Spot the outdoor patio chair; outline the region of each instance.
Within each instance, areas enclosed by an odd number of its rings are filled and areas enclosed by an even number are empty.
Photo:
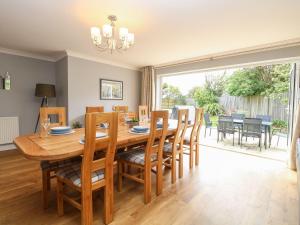
[[[205,128],[204,138],[205,136],[206,138],[206,131],[209,127],[210,130],[210,133],[209,134],[211,137],[212,122],[211,122],[209,113],[204,113]]]
[[[262,119],[262,121],[271,122],[272,121],[272,117],[269,115],[256,115],[256,118]]]
[[[239,113],[232,113],[231,115],[233,118],[233,120],[243,120],[245,118],[245,114]],[[242,128],[242,124],[240,123],[234,123],[234,126],[239,129],[239,133],[240,133]]]
[[[232,119],[243,120],[245,118],[245,114],[237,113],[233,113],[230,115],[234,118]]]
[[[272,117],[269,115],[256,115],[256,118],[262,119],[263,122],[271,122],[272,121]],[[265,133],[265,128],[262,124],[262,133]],[[273,135],[271,131],[270,131],[269,135],[271,135],[271,139],[272,141],[272,137]]]
[[[237,131],[238,132],[235,128],[233,121],[233,117],[232,116],[228,116],[220,115],[218,121],[217,132],[217,143],[219,140],[219,134],[222,133],[225,138],[226,136],[226,134],[232,134],[233,136],[233,147],[234,145],[234,135]],[[240,136],[239,134],[239,138],[240,140]]]
[[[171,116],[170,114],[170,119],[177,119],[178,117],[178,109],[175,105],[172,109]]]
[[[242,143],[243,137],[248,137],[259,138],[259,146],[261,151],[261,147],[262,129],[262,119],[258,118],[244,118],[243,126],[241,136],[241,146],[242,148]]]

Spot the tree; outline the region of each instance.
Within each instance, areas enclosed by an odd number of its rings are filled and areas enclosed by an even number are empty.
[[[225,75],[226,71],[223,72],[225,73],[221,76],[207,76],[205,77],[205,81],[204,88],[208,90],[214,94],[214,95],[218,97],[222,96],[224,88],[225,79]]]
[[[258,68],[249,68],[245,69],[242,69],[235,72],[232,76],[227,79],[225,87],[227,93],[232,96],[252,96],[259,95],[267,88],[266,84],[262,79],[261,73],[260,72]]]
[[[290,74],[291,66],[290,64],[279,64],[277,65],[264,66],[260,66],[253,68],[248,68],[236,71],[226,82],[225,87],[227,93],[233,96],[253,96],[257,95],[266,96],[274,99],[278,99],[284,103],[288,102],[285,94],[288,92],[289,84],[289,78]]]
[[[198,106],[203,107],[208,104],[213,103],[217,103],[218,101],[218,97],[210,90],[203,87],[201,87],[197,89],[194,94],[194,99]]]
[[[175,105],[177,104],[180,105],[185,104],[185,96],[183,96],[178,87],[175,87],[171,85],[166,84],[168,83],[163,83],[162,88],[162,97],[163,105],[164,105],[168,108],[170,108]]]
[[[288,100],[288,98],[286,94],[289,90],[290,77],[291,65],[289,64],[280,64],[278,65],[274,65],[270,71],[271,77],[272,77],[270,83],[269,87],[263,92],[263,95],[267,96],[273,99],[279,99],[282,103],[287,104]]]
[[[196,86],[191,89],[189,91],[187,95],[187,97],[192,98],[194,98],[195,94],[198,90],[201,90],[201,87],[197,86]]]

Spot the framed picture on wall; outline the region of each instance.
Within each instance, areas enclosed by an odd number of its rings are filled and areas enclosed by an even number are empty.
[[[100,79],[100,99],[103,100],[123,100],[123,81],[110,80],[104,79]]]

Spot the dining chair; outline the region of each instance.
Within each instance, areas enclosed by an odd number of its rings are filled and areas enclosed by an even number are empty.
[[[189,164],[190,168],[193,168],[194,162],[194,158],[195,158],[195,165],[197,166],[199,163],[199,154],[200,136],[200,132],[203,122],[204,112],[203,108],[196,108],[195,115],[194,123],[192,128],[187,128],[186,133],[184,139],[184,154],[190,155],[189,156]],[[195,153],[195,157],[194,157],[194,153]]]
[[[116,105],[117,106],[113,106],[112,109],[112,110],[116,112],[120,112],[127,113],[128,111],[128,106],[124,106]]]
[[[61,216],[64,214],[64,200],[81,211],[81,225],[89,225],[93,223],[93,211],[92,192],[104,187],[103,220],[105,224],[112,222],[113,218],[113,166],[118,134],[118,116],[116,112],[112,112],[110,113],[87,113],[85,116],[85,136],[84,149],[82,159],[82,163],[78,163],[69,167],[66,167],[57,171],[57,203],[58,215]],[[105,123],[109,124],[106,133],[107,136],[96,139],[96,125],[100,123]],[[67,194],[66,187],[81,193],[81,198],[79,201]],[[105,156],[102,158],[94,158],[94,155],[97,150],[105,152]]]
[[[261,147],[262,129],[262,119],[258,118],[244,118],[243,127],[241,137],[241,146],[242,148],[242,143],[243,137],[248,137],[259,138],[259,146],[261,151]]]
[[[129,149],[125,152],[120,154],[118,157],[118,190],[121,191],[122,189],[122,183],[124,177],[135,181],[144,185],[144,203],[146,204],[151,201],[151,172],[155,172],[156,176],[156,195],[160,195],[162,192],[162,153],[164,144],[168,129],[168,111],[151,111],[151,120],[150,133],[145,147],[138,147],[134,149]],[[130,171],[126,171],[126,167],[129,167],[137,169],[137,173],[130,173]],[[162,128],[158,127],[157,124],[159,121],[162,122]],[[156,171],[152,170],[152,168],[156,168]]]
[[[66,126],[66,111],[64,107],[41,107],[40,110],[40,121],[43,121],[47,119],[50,119],[50,123],[50,127],[61,126]],[[55,116],[56,117],[56,121],[51,121],[52,120],[51,116]]]
[[[211,122],[209,113],[204,113],[205,128],[204,138],[205,136],[206,138],[206,131],[209,127],[210,130],[210,133],[209,134],[211,137],[212,122]]]
[[[140,121],[144,119],[148,119],[148,106],[146,105],[139,105],[139,119]]]
[[[75,158],[71,158],[64,160],[56,161],[58,160],[52,161],[41,161],[40,165],[42,172],[42,185],[43,205],[44,209],[48,209],[48,203],[49,193],[51,189],[51,179],[56,177],[56,171],[60,168],[71,165],[81,160],[81,158],[79,157],[73,157]],[[40,121],[43,121],[51,117],[51,116],[55,116],[58,120],[59,121],[51,121],[50,119],[50,127],[59,126],[65,126],[66,124],[66,112],[64,107],[41,107],[40,110]]]
[[[86,109],[86,113],[99,112],[104,112],[104,106],[87,106]]]
[[[233,147],[234,145],[234,135],[237,131],[238,132],[235,128],[232,116],[230,116],[220,115],[218,120],[217,133],[217,142],[219,141],[219,137],[220,133],[223,134],[223,137],[226,137],[226,134],[232,134],[233,136]],[[239,137],[238,142],[240,142],[240,134],[239,132]]]
[[[178,121],[176,131],[174,137],[168,139],[168,142],[165,142],[163,149],[163,165],[169,167],[171,167],[171,182],[174,183],[176,182],[176,161],[178,160],[179,161],[178,166],[179,174],[179,178],[182,178],[183,174],[183,143],[185,135],[186,130],[188,125],[188,113],[189,113],[188,109],[180,109],[182,110],[178,110]],[[178,159],[177,158],[178,155]]]

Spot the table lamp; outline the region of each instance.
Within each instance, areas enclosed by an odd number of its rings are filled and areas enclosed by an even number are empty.
[[[37,83],[36,85],[35,92],[35,96],[38,97],[42,97],[41,107],[48,107],[48,98],[55,97],[56,97],[55,85],[49,84],[45,84]],[[38,114],[38,116],[35,128],[35,132],[36,132],[40,117],[40,114]]]

